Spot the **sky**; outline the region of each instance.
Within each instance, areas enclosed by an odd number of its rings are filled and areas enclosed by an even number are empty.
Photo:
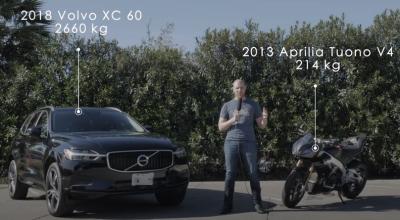
[[[193,1],[175,0],[44,0],[42,10],[51,10],[53,15],[54,23],[60,23],[62,28],[67,23],[84,23],[88,26],[85,34],[81,36],[90,37],[97,34],[91,32],[91,24],[108,26],[106,39],[116,39],[121,47],[125,47],[140,44],[148,35],[148,29],[151,35],[158,36],[161,29],[170,23],[174,24],[172,39],[174,43],[185,50],[190,51],[197,47],[195,38],[203,36],[206,29],[244,27],[245,22],[250,19],[259,24],[260,30],[267,31],[280,27],[287,30],[298,21],[315,24],[321,20],[327,20],[331,15],[340,16],[344,13],[346,21],[353,24],[367,27],[372,24],[375,16],[384,12],[385,9],[400,9],[400,0],[303,0],[281,0],[277,1],[269,0],[212,0]],[[61,20],[57,12],[63,11],[76,13],[78,9],[82,13],[96,12],[97,18],[96,22],[76,20],[71,21]],[[102,10],[119,10],[124,17],[118,21],[101,21],[103,14]],[[134,11],[139,10],[143,13],[140,21],[127,21],[125,16],[130,10]],[[56,32],[57,28],[53,23],[52,30]]]

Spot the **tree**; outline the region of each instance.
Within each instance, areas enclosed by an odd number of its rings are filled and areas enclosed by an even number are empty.
[[[30,78],[30,67],[37,65],[37,50],[48,35],[46,28],[50,21],[42,19],[38,15],[41,4],[38,0],[0,0],[0,90],[2,91],[0,94],[0,167],[3,166],[5,156],[8,152],[7,149],[12,137],[16,130],[16,126],[20,123],[25,112],[25,108],[14,108],[14,105],[9,105],[17,98],[19,102],[30,101],[25,95],[28,91],[29,87],[24,87],[20,85],[31,84],[34,82],[34,78]],[[22,10],[36,12],[36,17],[31,20],[23,20]],[[17,93],[12,102],[7,95],[12,90]],[[19,91],[15,91],[12,87],[15,82],[20,86]]]

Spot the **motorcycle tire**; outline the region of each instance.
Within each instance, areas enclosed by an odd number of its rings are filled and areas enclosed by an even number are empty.
[[[304,171],[297,169],[293,169],[287,178],[282,192],[282,200],[284,205],[289,208],[294,208],[301,200],[304,195],[305,191],[305,176],[306,176]]]
[[[343,196],[344,196],[349,199],[355,199],[363,190],[366,184],[367,180],[367,168],[365,164],[361,163],[357,163],[349,168],[350,169],[354,169],[363,179],[364,180],[360,183],[347,183],[343,185],[342,192]]]

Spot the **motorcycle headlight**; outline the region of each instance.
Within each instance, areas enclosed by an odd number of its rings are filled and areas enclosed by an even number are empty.
[[[64,149],[64,155],[66,159],[71,160],[78,160],[93,161],[97,160],[102,157],[104,156],[93,150],[75,149]]]

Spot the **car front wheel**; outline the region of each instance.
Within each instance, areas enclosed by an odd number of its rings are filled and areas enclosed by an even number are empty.
[[[47,171],[46,178],[46,201],[49,213],[54,216],[58,217],[67,215],[72,213],[73,210],[68,200],[67,195],[64,191],[61,179],[62,179],[61,173],[57,164],[58,163],[52,163],[49,167]]]
[[[8,182],[9,194],[12,199],[24,199],[26,198],[29,186],[21,182],[18,178],[18,171],[17,166],[15,160],[12,160],[10,163],[8,173]]]

